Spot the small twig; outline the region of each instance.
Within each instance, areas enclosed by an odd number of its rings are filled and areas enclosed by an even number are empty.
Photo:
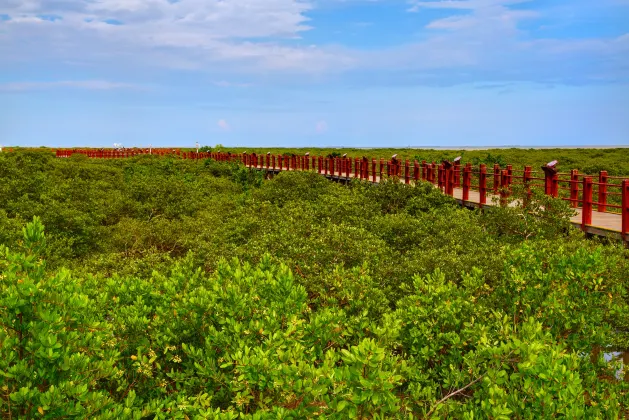
[[[429,411],[425,418],[430,418],[431,415],[435,412],[439,405],[447,400],[452,397],[464,391],[479,381],[485,376],[483,375],[482,375],[462,388],[450,393],[437,402],[433,408]]]

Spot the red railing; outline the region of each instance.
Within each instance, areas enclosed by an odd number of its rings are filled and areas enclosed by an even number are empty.
[[[506,205],[513,186],[520,185],[530,192],[534,189],[540,189],[547,195],[571,202],[572,208],[581,208],[581,226],[584,231],[592,226],[593,212],[612,213],[621,215],[620,231],[624,239],[629,241],[629,178],[607,176],[607,171],[602,171],[595,177],[579,173],[575,169],[568,173],[561,173],[556,170],[557,162],[553,161],[535,172],[530,165],[518,170],[509,165],[503,168],[496,164],[491,168],[484,165],[461,164],[460,158],[438,164],[434,162],[401,160],[395,155],[390,159],[337,157],[282,155],[258,155],[254,153],[235,154],[220,152],[182,152],[177,149],[154,149],[105,150],[87,149],[56,150],[57,157],[68,157],[74,154],[81,154],[94,158],[125,158],[144,154],[163,155],[175,155],[184,159],[213,159],[219,161],[239,162],[250,168],[273,172],[288,171],[313,171],[326,176],[343,180],[359,179],[376,183],[384,177],[397,178],[407,184],[421,181],[433,183],[447,195],[454,196],[456,190],[460,190],[461,202],[482,206],[487,205],[487,199],[497,197],[501,205]],[[475,192],[475,201],[471,197],[471,192]]]

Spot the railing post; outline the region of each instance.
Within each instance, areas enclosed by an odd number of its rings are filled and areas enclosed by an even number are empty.
[[[410,182],[410,168],[409,161],[407,158],[405,161],[405,175],[404,173],[405,180],[405,184],[409,184]]]
[[[444,194],[452,196],[453,194],[453,172],[454,168],[452,163],[448,161],[444,161],[441,165],[442,169],[442,183],[444,190]]]
[[[469,201],[469,193],[471,186],[471,181],[472,169],[470,165],[466,165],[464,168],[463,179],[463,188],[462,199],[464,203],[468,201]]]
[[[360,179],[362,180],[366,179],[366,170],[365,159],[364,157],[359,159],[360,170],[359,171],[360,175]]]
[[[494,168],[493,189],[494,194],[498,194],[500,185],[500,168],[499,164],[494,164]]]
[[[420,169],[418,161],[415,159],[413,163],[413,177],[415,184],[417,184],[419,180],[420,176]]]
[[[508,170],[504,169],[501,173],[501,177],[500,200],[500,204],[503,208],[507,205],[507,201],[509,185],[509,175]]]
[[[606,212],[607,196],[607,189],[608,175],[607,171],[600,171],[599,175],[598,196],[598,212]]]
[[[523,186],[526,191],[526,196],[524,206],[527,207],[532,195],[532,192],[530,187],[530,183],[532,175],[532,167],[530,166],[525,166],[523,174]]]
[[[374,158],[372,158],[371,167],[372,165],[372,182],[375,183],[376,183],[377,179],[376,178],[376,159]]]
[[[460,178],[461,174],[460,167],[460,157],[458,157],[454,160],[453,167],[453,187],[456,187],[455,188],[460,186]]]
[[[629,179],[622,180],[621,189],[621,203],[622,222],[621,233],[625,241],[629,242]]]
[[[486,203],[487,193],[487,169],[485,164],[481,164],[479,168],[479,207],[483,207]]]
[[[588,225],[592,225],[592,216],[593,204],[592,200],[593,194],[593,185],[591,176],[586,176],[583,180],[583,196],[582,219],[582,230],[586,231]]]
[[[559,183],[559,176],[557,172],[556,166],[558,162],[555,160],[541,167],[545,174],[545,194],[554,197],[558,197]]]
[[[507,185],[510,187],[512,184],[512,165],[507,165],[507,176],[508,174],[507,181]]]
[[[427,179],[427,165],[425,160],[422,160],[421,165],[421,171],[422,169],[421,177],[422,181],[426,181]]]
[[[384,167],[385,163],[383,158],[380,158],[379,171],[379,181],[382,181],[384,171]]]
[[[571,170],[570,177],[571,175],[570,187],[570,191],[571,207],[576,208],[578,207],[579,184],[578,179],[578,170]]]

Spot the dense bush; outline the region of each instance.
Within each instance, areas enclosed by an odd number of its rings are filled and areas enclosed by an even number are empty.
[[[526,206],[499,208],[483,213],[464,209],[426,183],[410,188],[397,182],[337,184],[311,173],[284,173],[269,181],[234,164],[149,157],[121,160],[55,159],[41,151],[0,155],[0,243],[0,417],[7,418],[307,418],[316,417],[357,418],[615,418],[627,415],[627,384],[616,379],[618,365],[604,361],[603,353],[629,346],[626,277],[629,255],[617,244],[583,239],[565,220],[570,211],[563,203],[533,195]]]

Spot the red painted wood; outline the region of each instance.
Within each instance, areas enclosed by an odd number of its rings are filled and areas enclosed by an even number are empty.
[[[599,183],[604,185],[598,185],[598,212],[605,212],[607,209],[607,191],[608,175],[607,171],[600,171],[599,176]]]
[[[586,176],[583,180],[583,197],[582,220],[582,230],[586,230],[586,227],[592,223],[592,216],[593,204],[592,199],[593,195],[593,191],[592,176]]]
[[[621,211],[622,213],[621,232],[625,240],[629,242],[629,178],[622,181],[621,189],[622,189],[621,193],[622,197],[621,201],[622,203],[622,207]]]

